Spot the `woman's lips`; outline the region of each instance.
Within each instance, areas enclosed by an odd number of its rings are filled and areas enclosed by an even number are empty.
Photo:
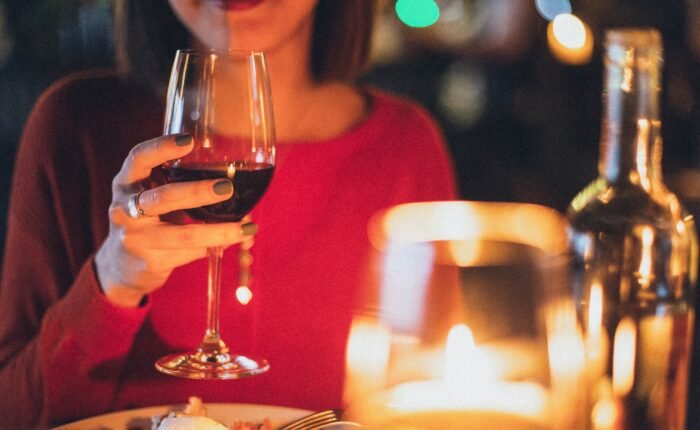
[[[218,7],[227,10],[243,10],[252,8],[258,5],[265,0],[211,0],[212,3]]]

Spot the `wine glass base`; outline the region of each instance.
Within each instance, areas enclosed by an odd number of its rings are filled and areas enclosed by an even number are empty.
[[[200,351],[186,353],[174,354],[163,357],[155,363],[157,370],[169,375],[191,379],[236,379],[260,374],[269,370],[269,363],[263,359],[258,360],[239,355],[224,353],[205,353]]]

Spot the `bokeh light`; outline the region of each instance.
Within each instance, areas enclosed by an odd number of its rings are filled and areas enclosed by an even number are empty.
[[[571,49],[577,49],[583,47],[585,44],[587,35],[585,27],[582,21],[577,17],[571,14],[560,14],[553,19],[553,29],[554,35],[559,43],[565,47]]]
[[[557,59],[563,63],[573,65],[581,65],[589,62],[592,56],[593,50],[593,36],[589,26],[576,16],[571,14],[559,14],[549,24],[547,30],[547,38],[549,50]]]
[[[240,286],[236,289],[235,294],[237,299],[242,305],[246,305],[251,301],[252,297],[252,291],[246,286]]]
[[[402,22],[411,27],[427,27],[434,24],[440,18],[440,11],[436,2],[432,0],[397,0],[395,7],[396,13],[398,17]]]
[[[569,0],[536,0],[535,4],[538,11],[542,17],[550,21],[554,19],[557,15],[564,14],[572,14],[572,8],[571,4]]]

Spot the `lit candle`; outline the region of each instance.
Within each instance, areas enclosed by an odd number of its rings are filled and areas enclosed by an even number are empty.
[[[497,379],[490,358],[485,350],[475,347],[472,334],[466,325],[455,325],[450,331],[444,352],[444,371],[441,378],[423,381],[405,382],[371,397],[364,404],[352,406],[348,412],[371,427],[392,428],[405,425],[415,428],[431,429],[498,430],[537,430],[546,429],[545,419],[547,406],[545,388],[534,382],[508,382]]]

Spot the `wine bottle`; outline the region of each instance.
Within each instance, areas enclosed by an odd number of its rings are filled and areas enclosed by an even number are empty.
[[[694,315],[694,292],[697,275],[697,236],[693,219],[664,184],[661,170],[662,142],[659,103],[661,89],[662,41],[658,30],[645,28],[611,29],[605,34],[603,108],[598,176],[574,198],[568,209],[570,246],[572,253],[574,291],[585,343],[586,412],[588,429],[645,430],[685,430],[687,388]]]

